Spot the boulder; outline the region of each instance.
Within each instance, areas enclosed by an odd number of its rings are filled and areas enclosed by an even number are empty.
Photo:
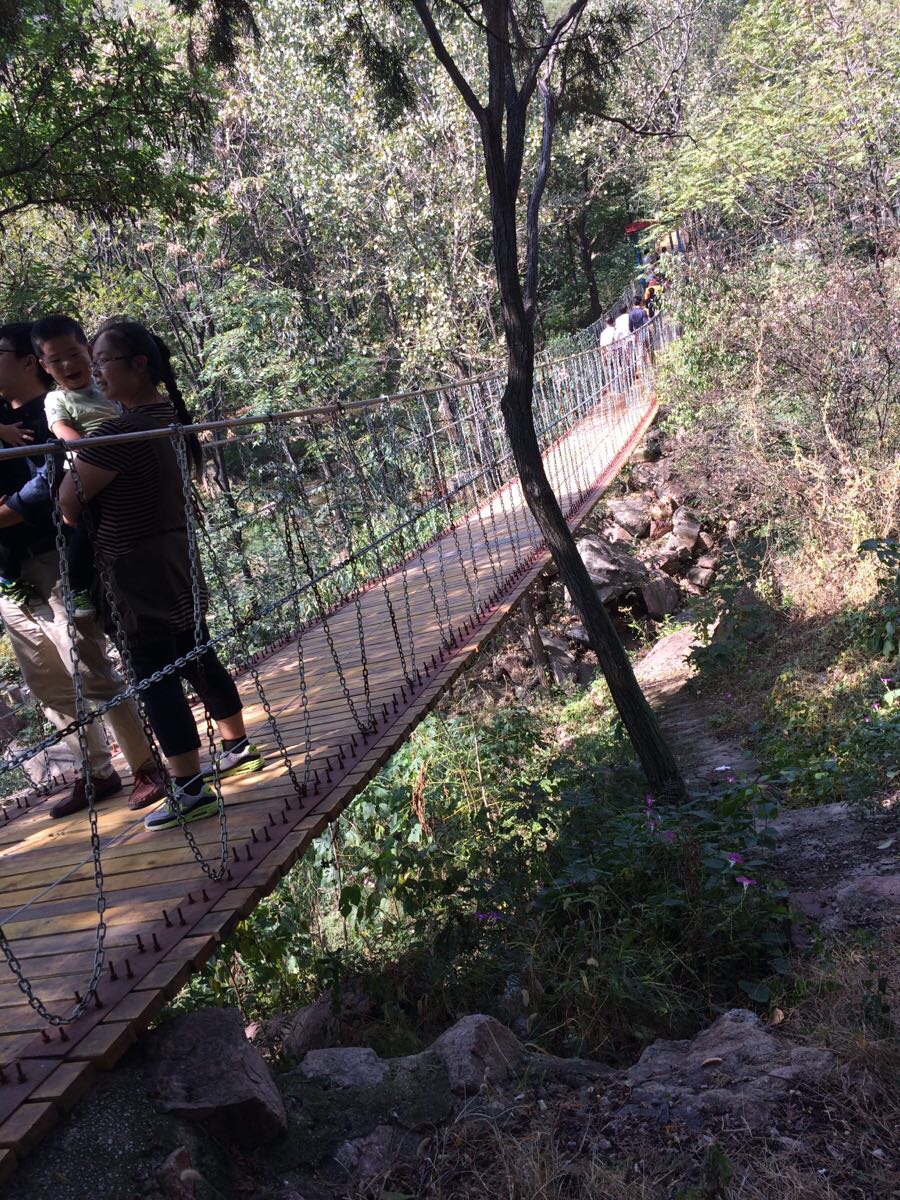
[[[586,630],[581,624],[576,624],[569,627],[566,631],[566,638],[571,641],[581,646],[589,648],[591,643]]]
[[[654,571],[650,578],[641,587],[641,594],[647,609],[648,615],[654,618],[660,618],[678,611],[681,605],[681,594],[678,587],[669,576],[661,571]]]
[[[616,524],[630,534],[636,537],[645,537],[649,531],[651,520],[650,511],[651,501],[643,496],[630,495],[624,498],[607,501],[607,508]]]
[[[706,554],[697,559],[696,566],[699,568],[707,570],[715,570],[718,565],[718,556]]]
[[[541,631],[540,636],[547,655],[554,681],[558,685],[573,681],[578,678],[578,670],[577,663],[565,638],[557,637]]]
[[[677,1119],[696,1128],[725,1118],[751,1130],[771,1121],[771,1107],[799,1085],[818,1083],[833,1065],[833,1055],[827,1051],[793,1044],[773,1034],[753,1012],[738,1009],[727,1012],[693,1040],[656,1042],[646,1049],[636,1065],[626,1072],[625,1079],[630,1089],[629,1101],[618,1115],[656,1116],[666,1120]]]
[[[287,1124],[284,1103],[262,1056],[247,1038],[237,1008],[203,1010],[182,1015],[163,1025],[154,1036],[153,1094],[161,1111],[191,1120],[206,1122],[221,1139],[248,1149],[272,1141],[285,1131]]]
[[[485,1084],[501,1085],[515,1080],[526,1061],[526,1052],[521,1043],[509,1029],[494,1018],[480,1014],[465,1016],[437,1039],[430,1048],[430,1053],[436,1055],[446,1069],[451,1090],[458,1095],[474,1094]]]
[[[686,579],[696,587],[702,590],[706,590],[711,586],[715,579],[715,570],[702,567],[698,565],[691,568],[686,574]]]
[[[586,535],[578,540],[577,546],[590,576],[603,602],[617,599],[641,585],[648,577],[647,567],[620,547],[609,543],[596,535]]]
[[[672,532],[670,540],[674,548],[684,548],[692,552],[697,542],[700,532],[700,520],[692,510],[683,505],[675,510],[672,515]]]
[[[703,551],[708,553],[716,550],[717,546],[716,539],[709,532],[701,530],[698,536],[698,545]]]
[[[315,1080],[325,1083],[329,1088],[348,1088],[357,1087],[376,1088],[383,1082],[388,1073],[388,1064],[369,1047],[351,1047],[339,1048],[334,1047],[309,1051],[298,1069],[299,1075],[306,1079]]]
[[[680,574],[686,563],[690,563],[690,553],[686,548],[674,549],[670,548],[655,556],[653,560],[656,567],[668,575]]]
[[[670,519],[666,518],[658,518],[651,521],[649,536],[650,540],[657,540],[672,531],[672,524]]]
[[[520,685],[526,682],[530,677],[531,673],[523,660],[522,654],[514,649],[506,649],[494,658],[494,677],[499,680],[508,679],[514,684]]]
[[[611,543],[615,543],[631,545],[634,541],[632,534],[617,524],[614,523],[604,527],[602,531],[602,536]]]
[[[201,1177],[193,1168],[188,1148],[180,1146],[171,1153],[156,1171],[156,1180],[163,1200],[195,1200],[195,1182]]]

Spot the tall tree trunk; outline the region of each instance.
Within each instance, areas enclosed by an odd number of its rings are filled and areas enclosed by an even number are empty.
[[[490,198],[494,254],[508,349],[508,380],[500,403],[506,429],[527,502],[583,624],[610,689],[611,695],[653,792],[660,798],[676,802],[687,799],[686,787],[654,713],[640,689],[622,643],[584,565],[545,470],[533,417],[534,338],[532,325],[526,314],[518,266],[515,195],[508,186],[499,131],[489,117],[481,125]]]

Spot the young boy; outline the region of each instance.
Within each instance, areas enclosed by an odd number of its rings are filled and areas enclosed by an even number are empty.
[[[118,405],[107,399],[93,380],[90,352],[84,330],[78,322],[66,316],[56,315],[37,320],[31,328],[32,344],[42,367],[58,386],[47,394],[45,401],[46,419],[53,436],[68,442],[77,440],[93,432],[104,422],[121,414]],[[73,533],[70,545],[69,562],[70,581],[74,596],[76,616],[93,615],[94,608],[89,592],[93,575],[93,558],[90,542],[83,525],[79,525]]]

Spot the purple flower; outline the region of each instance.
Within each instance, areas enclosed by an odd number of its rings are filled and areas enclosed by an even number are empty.
[[[750,886],[755,886],[758,882],[743,875],[735,876],[736,881],[743,886],[744,892]]]
[[[654,806],[655,802],[654,798],[651,794],[645,795],[645,805],[648,810]]]
[[[662,831],[661,835],[666,842],[671,844],[675,840],[676,836],[675,832],[671,830]]]
[[[881,680],[882,684],[886,685],[891,683],[894,681],[893,677],[882,677]]]
[[[738,852],[730,852],[725,855],[726,859],[733,865],[744,864],[744,857]]]
[[[502,918],[500,913],[494,911],[494,912],[485,913],[477,912],[475,914],[476,919],[483,921],[494,922],[501,920]]]
[[[873,702],[871,706],[873,711],[876,711],[880,709],[880,702],[876,701],[874,702]]]

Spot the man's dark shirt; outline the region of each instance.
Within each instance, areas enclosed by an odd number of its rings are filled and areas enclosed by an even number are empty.
[[[629,317],[629,327],[631,332],[635,331],[646,323],[648,319],[648,315],[638,304],[630,310]]]
[[[30,530],[30,534],[27,538],[28,549],[36,555],[52,547],[55,539],[45,454],[36,454],[23,457],[6,459],[0,455],[0,496],[6,496],[8,506],[20,515]],[[0,402],[0,423],[9,424],[20,423],[32,433],[36,445],[54,441],[48,427],[44,409],[44,393],[15,409],[6,401]]]

